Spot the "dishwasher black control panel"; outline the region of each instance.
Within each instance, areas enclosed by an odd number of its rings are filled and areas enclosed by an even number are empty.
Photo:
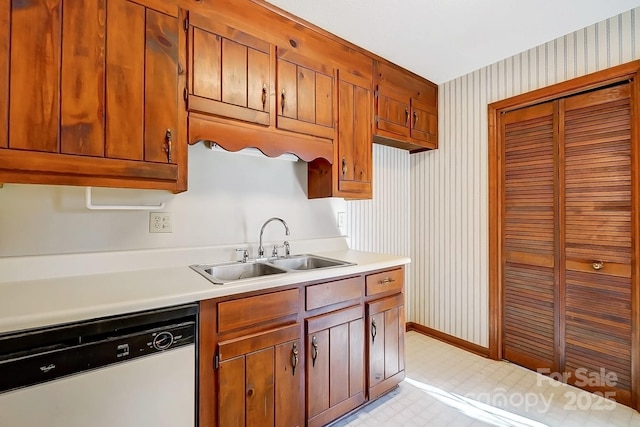
[[[194,344],[196,339],[198,304],[190,305],[110,317],[72,324],[8,334],[0,336],[0,393],[49,381],[70,375],[167,351],[187,345]]]

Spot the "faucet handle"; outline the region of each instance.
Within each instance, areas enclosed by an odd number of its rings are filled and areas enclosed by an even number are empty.
[[[246,263],[249,257],[248,250],[249,249],[243,248],[236,248],[235,251],[238,252],[242,252],[242,262],[245,263]]]
[[[283,243],[283,245],[285,249],[285,257],[289,257],[290,255],[290,246],[289,242],[285,240]]]
[[[279,248],[283,248],[285,247],[284,245],[280,245],[274,244],[272,252],[272,257],[278,257],[278,250]]]

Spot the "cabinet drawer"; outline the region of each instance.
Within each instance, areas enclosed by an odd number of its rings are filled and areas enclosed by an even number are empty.
[[[400,292],[402,290],[404,277],[404,270],[402,268],[386,271],[366,276],[366,295],[368,296],[378,294],[385,292],[394,291]]]
[[[288,290],[223,302],[218,304],[218,332],[224,332],[250,326],[259,323],[271,321],[298,313],[299,295],[299,289]]]
[[[306,287],[306,310],[310,310],[355,299],[362,297],[362,277],[351,278],[313,285]]]

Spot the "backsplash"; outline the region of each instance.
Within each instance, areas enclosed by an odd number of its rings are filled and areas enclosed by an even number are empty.
[[[173,232],[169,234],[149,234],[149,211],[90,211],[85,208],[85,187],[5,184],[0,191],[0,257],[67,253],[236,244],[257,241],[262,224],[270,217],[277,216],[286,220],[291,230],[290,240],[340,236],[344,232],[337,228],[336,213],[346,209],[344,199],[326,199],[308,200],[306,196],[307,180],[306,164],[302,161],[294,162],[230,153],[211,152],[201,143],[189,147],[189,191],[175,195],[161,191],[93,188],[93,202],[97,204],[157,204],[164,201],[167,205],[160,211],[172,213]],[[280,224],[270,224],[265,231],[264,241],[284,239],[284,230]]]

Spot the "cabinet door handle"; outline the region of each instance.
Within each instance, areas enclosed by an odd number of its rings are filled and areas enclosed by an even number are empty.
[[[261,97],[262,95],[261,101],[262,99],[263,112],[265,109],[266,105],[267,93],[267,89],[266,84],[263,84],[262,93]]]
[[[165,140],[166,138],[166,147],[167,157],[168,163],[172,163],[172,132],[170,129],[166,129]]]
[[[344,156],[342,159],[342,173],[344,176],[348,172],[346,159]]]
[[[281,95],[281,107],[282,115],[284,115],[285,105],[286,97],[285,93],[285,89],[283,89]]]
[[[297,343],[293,343],[292,352],[292,375],[295,376],[295,372],[297,367],[298,361],[298,352]]]
[[[376,342],[375,341],[375,338],[377,334],[377,327],[375,319],[372,319],[371,325],[371,329],[372,343]]]
[[[408,125],[409,117],[409,111],[407,107],[405,107],[405,125]]]
[[[318,348],[317,338],[318,337],[314,336],[312,338],[312,366],[315,366],[316,360],[318,356],[319,353]]]
[[[414,129],[417,124],[418,120],[418,116],[416,112],[414,110],[413,114],[414,122],[415,123],[413,125]]]

